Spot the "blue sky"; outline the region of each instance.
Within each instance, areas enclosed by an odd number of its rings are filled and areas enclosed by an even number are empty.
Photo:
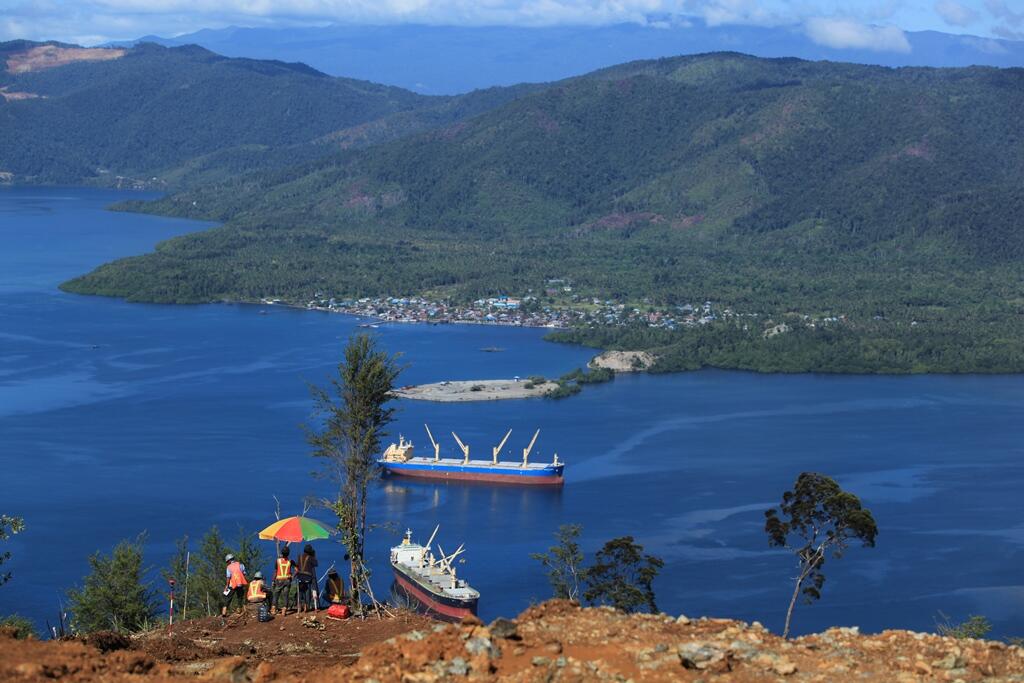
[[[601,24],[625,22],[655,23],[699,18],[711,24],[801,25],[813,40],[832,46],[848,44],[882,50],[901,50],[906,43],[901,31],[928,29],[1024,41],[1024,0],[437,0],[0,0],[0,38],[56,39],[85,44],[157,34],[171,36],[202,29],[230,26],[279,26],[341,23],[420,23],[458,25],[526,25]]]

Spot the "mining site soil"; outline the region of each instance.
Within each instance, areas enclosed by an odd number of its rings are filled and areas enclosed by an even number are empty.
[[[347,669],[357,660],[363,648],[412,630],[429,628],[438,622],[412,612],[398,611],[392,617],[338,620],[326,619],[326,613],[278,616],[269,622],[260,623],[252,610],[242,614],[233,614],[226,619],[213,617],[179,623],[171,629],[165,627],[129,638],[110,633],[103,633],[73,641],[20,641],[0,636],[0,681],[113,681],[144,680],[148,681],[209,679],[241,682],[255,680],[301,680],[323,669]]]
[[[18,641],[0,636],[0,682],[39,683],[56,679],[73,682],[138,683],[209,681],[252,683],[315,681],[319,683],[426,683],[434,681],[586,682],[590,681],[713,682],[914,683],[940,681],[971,683],[1024,683],[1024,650],[1006,643],[901,631],[864,635],[855,627],[841,627],[787,641],[752,622],[667,615],[626,615],[607,608],[585,608],[557,599],[530,608],[514,620],[498,619],[486,626],[472,617],[459,624],[441,624],[417,615],[400,614],[390,619],[323,623],[289,617],[264,624],[238,617],[223,623],[217,619],[198,620],[171,634],[156,632],[130,639],[115,634],[97,635],[83,641],[59,642]]]

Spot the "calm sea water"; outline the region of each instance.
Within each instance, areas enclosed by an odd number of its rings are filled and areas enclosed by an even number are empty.
[[[837,624],[932,629],[939,609],[957,619],[978,612],[995,621],[998,635],[1024,635],[1024,501],[1024,377],[891,377],[765,376],[741,373],[703,372],[670,376],[624,376],[561,403],[539,400],[454,405],[402,402],[395,427],[423,447],[425,421],[453,454],[452,429],[483,454],[511,427],[510,447],[519,450],[539,427],[538,458],[557,452],[569,465],[564,491],[469,485],[384,482],[373,489],[374,517],[425,538],[438,522],[446,550],[465,542],[469,553],[461,573],[482,591],[481,616],[511,615],[548,594],[543,574],[528,553],[544,550],[559,523],[581,522],[588,553],[611,537],[630,534],[667,563],[656,583],[659,607],[671,613],[736,617],[780,628],[794,569],[789,555],[767,548],[762,516],[802,470],[818,470],[834,476],[872,508],[881,530],[876,549],[851,549],[846,558],[829,564],[823,600],[798,609],[794,626],[801,632]],[[324,382],[358,321],[344,316],[248,306],[157,306],[62,294],[56,284],[111,258],[144,252],[164,238],[200,228],[196,223],[103,211],[123,194],[91,189],[4,189],[0,199],[0,511],[25,517],[28,530],[9,543],[15,580],[0,589],[0,610],[53,621],[62,592],[86,574],[88,554],[146,530],[149,562],[165,565],[176,537],[200,535],[214,523],[233,536],[239,524],[253,531],[272,521],[276,494],[288,513],[299,513],[304,496],[327,494],[299,429],[311,411],[306,382]],[[590,351],[543,342],[541,331],[490,327],[385,325],[376,332],[385,348],[405,355],[403,383],[561,373],[585,363]],[[378,593],[388,590],[387,549],[398,536],[378,529],[369,541]],[[339,559],[339,546],[320,543],[321,562]]]

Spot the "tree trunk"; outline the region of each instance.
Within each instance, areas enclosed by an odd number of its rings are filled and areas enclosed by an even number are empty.
[[[784,639],[788,638],[788,634],[790,629],[791,619],[803,580],[806,578],[806,573],[802,572],[800,576],[797,578],[793,593],[787,610],[784,629],[782,636]]]

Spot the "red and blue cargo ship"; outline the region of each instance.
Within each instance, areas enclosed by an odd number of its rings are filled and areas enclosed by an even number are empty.
[[[390,559],[397,587],[430,615],[444,619],[457,621],[467,616],[476,614],[480,593],[469,585],[465,580],[458,578],[454,561],[464,550],[463,544],[452,553],[445,554],[438,544],[439,557],[435,557],[430,547],[438,531],[436,527],[428,542],[424,545],[413,542],[411,529],[407,531],[400,545],[392,547]]]
[[[552,463],[529,463],[529,456],[539,434],[538,429],[528,446],[524,448],[522,461],[499,461],[499,454],[511,434],[510,429],[499,444],[492,448],[492,460],[472,460],[469,456],[469,449],[456,434],[452,433],[462,452],[463,458],[440,458],[440,447],[434,439],[428,427],[424,424],[434,449],[434,458],[415,456],[413,444],[400,436],[399,442],[390,444],[378,462],[386,475],[453,481],[469,481],[529,485],[561,486],[564,482],[564,463],[559,461],[556,453]]]

